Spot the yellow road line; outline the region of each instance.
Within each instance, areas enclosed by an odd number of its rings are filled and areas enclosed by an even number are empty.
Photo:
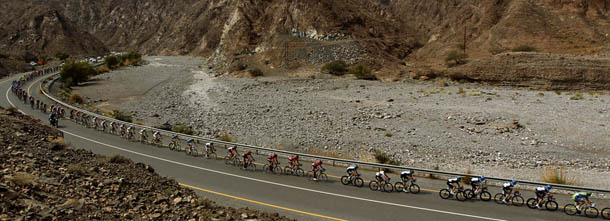
[[[244,201],[257,204],[274,208],[279,209],[285,210],[297,213],[302,214],[318,217],[327,219],[341,221],[345,221],[345,219],[341,219],[322,215],[314,213],[288,208],[271,204],[261,202],[231,195],[214,191],[198,187],[192,186],[187,184],[179,183],[180,185],[188,188],[202,191],[222,196],[230,198]]]
[[[31,95],[31,90],[32,86],[36,84],[38,82],[47,78],[44,77],[41,77],[35,81],[31,83],[27,90],[28,95],[32,96]]]

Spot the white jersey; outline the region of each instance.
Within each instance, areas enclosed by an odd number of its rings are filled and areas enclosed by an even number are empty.
[[[402,171],[401,174],[402,175],[410,176],[412,174],[411,171]]]
[[[476,183],[480,182],[479,178],[478,178],[474,177],[476,178],[471,178],[471,180],[469,181],[474,182],[478,182]]]
[[[502,185],[504,188],[511,187],[511,183],[505,183]]]
[[[536,191],[539,192],[547,191],[546,190],[546,188],[544,187],[536,187]]]

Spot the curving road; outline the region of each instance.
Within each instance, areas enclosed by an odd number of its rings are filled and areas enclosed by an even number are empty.
[[[191,157],[179,152],[128,141],[119,137],[93,130],[63,119],[59,124],[66,138],[73,146],[90,150],[96,153],[107,155],[117,153],[130,158],[135,161],[152,165],[160,175],[174,178],[184,186],[195,190],[201,195],[215,200],[222,205],[238,207],[246,206],[264,211],[275,212],[291,217],[303,220],[372,220],[376,219],[393,220],[486,220],[590,220],[583,217],[570,217],[560,212],[550,212],[533,210],[526,207],[517,207],[497,204],[492,202],[459,202],[455,200],[441,200],[435,191],[444,187],[444,181],[419,178],[418,182],[422,187],[422,192],[418,194],[386,193],[374,192],[365,187],[361,188],[342,185],[335,176],[342,176],[343,169],[326,166],[331,181],[323,182],[314,182],[301,177],[264,173],[260,171],[262,166],[258,165],[259,171],[255,172],[244,171],[232,166],[225,165],[223,161]],[[11,78],[0,80],[1,106],[6,108],[13,104],[27,114],[46,121],[47,116],[24,105],[15,96],[8,92],[11,80],[17,76]],[[33,81],[26,85],[34,96],[43,98],[38,89],[41,81]],[[364,178],[371,178],[371,172],[362,171]],[[263,156],[257,156],[257,162],[264,162]],[[307,162],[303,162],[305,169],[309,169]],[[492,195],[499,190],[491,188]],[[525,198],[532,197],[532,193],[527,193]],[[562,200],[558,204],[563,205],[568,201]],[[286,164],[285,160],[281,160],[282,165]],[[398,179],[394,175],[393,182]]]

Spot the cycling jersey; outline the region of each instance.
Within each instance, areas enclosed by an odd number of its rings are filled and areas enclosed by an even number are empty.
[[[506,189],[506,188],[510,188],[513,187],[512,183],[508,182],[510,183],[505,183],[501,186]]]
[[[296,156],[291,156],[290,158],[289,156],[289,161],[292,162],[296,160],[297,160]]]
[[[234,150],[235,150],[236,147],[229,147],[227,150],[230,152]]]
[[[471,183],[480,183],[481,181],[481,179],[479,178],[471,178]]]
[[[547,192],[546,188],[544,187],[536,187],[535,191],[538,192]]]
[[[411,171],[402,171],[400,175],[401,179],[404,181],[408,180],[411,176],[412,178],[413,173],[412,175]]]
[[[514,187],[514,185],[513,184],[509,182],[510,183],[505,183],[502,185],[503,189],[503,193],[506,194],[508,194],[512,192],[512,187]]]
[[[572,199],[576,202],[581,202],[585,200],[589,200],[589,197],[586,192],[580,192],[576,193],[572,195]]]
[[[449,180],[448,178],[448,183],[457,183],[460,181],[456,178],[450,178]]]
[[[247,152],[242,155],[245,159],[246,158],[249,157],[251,154],[251,152]]]
[[[187,144],[191,144],[193,141],[194,140],[191,139],[187,140]]]
[[[267,159],[271,161],[272,160],[276,158],[277,156],[278,155],[270,154]]]
[[[349,175],[351,173],[349,172],[356,171],[356,167],[352,166],[348,166],[350,167],[347,167],[346,171]]]
[[[378,172],[377,172],[375,176],[378,178],[380,178],[384,176],[385,176],[385,172],[383,170]]]
[[[143,130],[139,130],[141,131],[139,132],[141,135],[145,133],[147,131]]]
[[[312,162],[312,167],[315,168],[316,168],[322,165],[322,162],[314,162],[313,164]]]

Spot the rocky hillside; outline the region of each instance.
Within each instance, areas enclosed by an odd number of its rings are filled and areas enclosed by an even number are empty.
[[[466,51],[472,61],[510,50],[521,45],[531,46],[542,52],[593,55],[610,55],[610,21],[609,17],[610,0],[444,0],[434,1],[412,0],[337,0],[333,1],[315,0],[305,1],[291,0],[241,1],[219,0],[187,0],[178,2],[165,0],[137,1],[48,0],[43,2],[30,0],[7,0],[9,6],[0,6],[0,13],[8,10],[23,11],[33,5],[56,12],[57,16],[74,23],[77,30],[87,32],[98,38],[107,47],[114,50],[137,50],[146,54],[165,55],[187,55],[212,56],[210,66],[221,72],[237,71],[249,68],[259,68],[266,72],[292,71],[300,67],[312,67],[336,59],[344,59],[349,63],[364,62],[381,71],[381,77],[420,71],[424,69],[445,69],[444,61],[447,54],[454,50]],[[0,29],[0,35],[11,36],[20,30],[11,26]],[[12,13],[7,20],[24,25],[29,21]]]
[[[193,191],[179,187],[177,181],[158,176],[150,166],[140,163],[135,163],[118,155],[106,157],[80,149],[66,148],[62,138],[62,133],[27,116],[5,110],[0,108],[0,165],[0,219],[5,220],[183,220],[240,220],[245,219],[268,220],[289,220],[276,214],[263,213],[246,208],[238,209],[217,206],[211,201],[198,197]]]

